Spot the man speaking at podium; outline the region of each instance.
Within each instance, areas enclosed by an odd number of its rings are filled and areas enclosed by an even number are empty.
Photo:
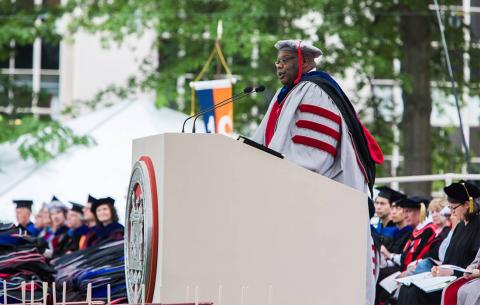
[[[364,128],[348,98],[335,80],[325,72],[317,71],[314,59],[322,54],[321,50],[310,44],[301,41],[289,40],[281,40],[274,45],[278,52],[276,63],[277,76],[283,87],[276,92],[264,117],[253,139],[257,142],[281,153],[289,160],[305,168],[366,193],[373,188],[375,176],[375,163],[383,163],[383,155],[381,149],[366,128]],[[366,304],[373,304],[375,296],[375,263],[372,239],[368,235]],[[364,225],[368,225],[367,217]]]

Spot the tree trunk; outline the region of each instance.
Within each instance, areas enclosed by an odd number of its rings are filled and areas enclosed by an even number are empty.
[[[403,7],[400,19],[400,32],[402,43],[401,71],[409,80],[409,85],[404,85],[402,91],[404,110],[401,127],[403,133],[404,169],[404,175],[418,175],[431,174],[432,166],[432,151],[430,119],[432,107],[430,79],[431,39],[430,17],[417,12],[428,12],[429,1],[423,1],[422,7],[411,8]],[[431,191],[431,182],[407,183],[404,190],[407,194],[430,195]]]

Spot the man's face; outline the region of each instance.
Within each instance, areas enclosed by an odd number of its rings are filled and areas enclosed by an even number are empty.
[[[296,52],[282,50],[278,52],[277,59],[275,63],[277,75],[278,78],[283,85],[288,85],[292,84],[297,76],[298,70],[298,61]]]
[[[91,203],[87,203],[84,207],[83,210],[84,216],[84,220],[88,222],[90,221],[94,221],[95,219],[93,213],[91,211]]]
[[[404,208],[406,224],[411,226],[414,227],[419,224],[420,220],[420,211],[419,209],[409,208]]]
[[[17,222],[21,225],[26,226],[30,221],[31,211],[27,208],[21,207],[23,208],[16,208],[16,216]]]
[[[78,228],[82,226],[82,216],[80,213],[70,210],[67,214],[67,226],[70,228],[74,229]]]
[[[382,219],[386,217],[390,214],[390,209],[391,209],[389,201],[385,198],[378,196],[375,201],[374,203],[375,209],[375,213],[378,217]]]
[[[390,215],[393,223],[397,224],[403,222],[401,221],[405,220],[405,215],[404,210],[402,207],[394,206],[391,208],[391,212]]]
[[[65,216],[62,210],[58,209],[55,209],[50,212],[50,216],[52,223],[53,226],[58,228],[58,227],[62,226],[65,222]]]

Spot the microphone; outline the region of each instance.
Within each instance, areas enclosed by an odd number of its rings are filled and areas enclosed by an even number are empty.
[[[251,93],[254,89],[251,87],[245,87],[242,92],[227,99],[223,101],[216,105],[227,102],[241,96],[241,95],[245,95]],[[197,116],[197,115],[201,115],[212,110],[216,108],[216,106],[214,106],[202,111],[198,112],[193,115],[186,118],[183,123],[182,129],[182,133],[186,132],[185,131],[185,126],[187,121]]]
[[[265,86],[261,85],[257,87],[253,90],[258,93],[261,92],[262,92],[266,89]]]
[[[229,99],[225,100],[210,108],[196,115],[193,122],[192,133],[195,133],[196,129],[196,121],[199,117],[207,112],[209,112],[220,107],[222,107],[237,100],[241,99],[254,92],[261,92],[265,90],[265,86],[261,85],[253,89],[250,87],[245,88],[243,93]]]

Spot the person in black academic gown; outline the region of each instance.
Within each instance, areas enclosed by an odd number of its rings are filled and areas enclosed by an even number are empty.
[[[30,219],[31,218],[33,201],[31,200],[13,200],[13,203],[16,204],[16,218],[18,223],[17,228],[19,229],[19,233],[34,236],[38,235],[38,231],[33,224]]]
[[[380,276],[385,277],[398,271],[403,271],[398,277],[403,277],[410,274],[407,268],[410,263],[423,258],[428,255],[430,247],[435,237],[435,230],[434,226],[430,221],[426,220],[426,209],[430,201],[427,197],[414,196],[401,199],[397,204],[402,207],[402,210],[405,215],[405,223],[413,228],[413,231],[406,233],[407,229],[402,233],[408,236],[406,243],[404,243],[404,247],[400,253],[389,252],[384,246],[381,250],[383,256],[386,260],[384,270],[381,271]],[[376,304],[384,303],[388,304],[392,300],[390,295],[383,289],[378,289],[376,296]]]
[[[95,233],[96,220],[95,217],[94,213],[92,211],[92,206],[97,200],[97,199],[89,194],[87,200],[87,201],[83,208],[83,220],[85,224],[86,224],[88,228],[88,232],[83,236],[81,238],[79,242],[79,249],[82,250],[86,249],[88,246],[87,241],[92,238],[92,237]]]
[[[48,240],[52,234],[51,227],[51,222],[48,204],[44,202],[42,206],[35,216],[35,227],[38,233],[36,236],[43,239]]]
[[[430,247],[435,237],[435,228],[433,224],[426,219],[426,207],[430,201],[428,198],[417,196],[413,196],[404,199],[397,204],[401,205],[406,216],[406,223],[414,228],[407,241],[404,248],[401,253],[393,253],[383,250],[382,252],[386,258],[390,261],[389,265],[396,265],[400,267],[399,271],[405,271],[410,263],[423,258],[429,254]]]
[[[447,195],[452,215],[456,215],[461,221],[455,228],[443,262],[443,264],[449,264],[464,268],[468,266],[475,257],[477,252],[480,247],[480,225],[479,206],[474,204],[474,199],[480,197],[480,190],[474,185],[464,181],[458,183],[454,183],[443,189]],[[410,286],[401,286],[398,299],[398,305],[413,305],[420,304],[424,305],[435,304],[440,304],[442,291],[438,291],[430,293],[426,293],[412,285]],[[449,276],[454,275],[459,277],[464,275],[460,272],[446,269],[442,269],[434,266],[431,271],[433,276]]]
[[[381,246],[381,265],[376,290],[376,297],[375,304],[380,304],[390,297],[387,291],[382,288],[379,284],[379,282],[388,276],[400,270],[400,266],[388,260],[395,253],[402,253],[408,240],[411,236],[412,226],[407,225],[405,212],[402,203],[402,199],[392,203],[391,212],[391,217],[392,221],[395,225],[396,229],[392,238],[388,239],[385,239],[384,245]]]
[[[89,229],[88,226],[83,223],[83,210],[84,206],[74,202],[70,201],[72,208],[68,211],[67,216],[67,225],[69,229],[67,233],[68,236],[67,251],[71,252],[79,250],[79,243],[82,237],[86,235]]]
[[[96,221],[96,225],[93,234],[88,238],[87,242],[87,246],[91,246],[96,245],[105,241],[123,240],[124,236],[124,228],[118,221],[118,217],[117,212],[114,206],[114,198],[109,197],[98,199],[93,203],[91,209],[95,217]]]
[[[379,223],[372,228],[372,236],[377,247],[380,248],[381,245],[386,245],[392,242],[394,234],[397,230],[395,225],[391,219],[391,210],[392,204],[407,196],[386,186],[382,186],[377,188],[380,191],[374,202],[375,211],[375,215],[379,218]]]
[[[52,224],[51,230],[52,234],[47,241],[49,242],[49,251],[46,252],[46,256],[49,258],[55,258],[61,256],[67,252],[68,237],[67,233],[69,229],[66,225],[66,216],[68,209],[66,205],[59,200],[54,196],[53,200],[49,203],[49,211]]]
[[[392,221],[395,225],[396,229],[391,239],[386,241],[385,245],[382,245],[381,251],[384,257],[388,259],[392,254],[396,253],[400,253],[404,250],[405,246],[411,235],[412,230],[413,230],[412,226],[408,225],[407,224],[406,216],[404,210],[401,199],[400,201],[392,203],[391,216]]]

